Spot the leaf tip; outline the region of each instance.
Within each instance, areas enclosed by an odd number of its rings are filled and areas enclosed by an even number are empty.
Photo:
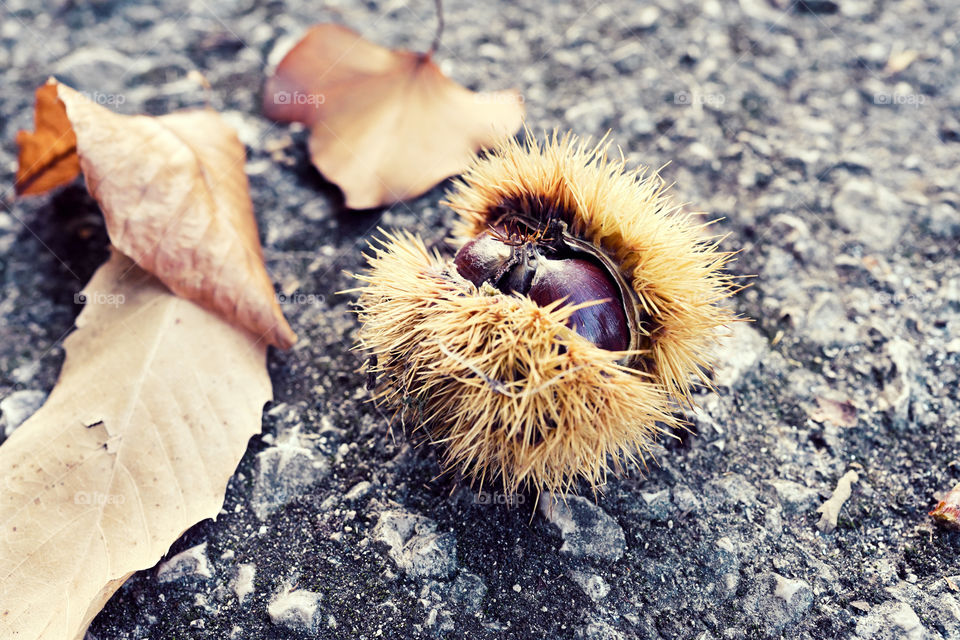
[[[298,340],[298,337],[289,325],[285,319],[275,329],[271,338],[271,344],[283,350],[291,349]]]
[[[22,130],[15,135],[18,148],[18,165],[14,182],[16,196],[38,195],[71,181],[80,174],[79,158],[76,152],[76,136],[67,115],[65,106],[59,96],[60,83],[51,76],[46,82],[35,91],[34,132]]]

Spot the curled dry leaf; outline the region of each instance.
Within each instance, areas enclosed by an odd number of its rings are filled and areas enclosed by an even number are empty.
[[[312,161],[319,171],[343,190],[348,208],[361,209],[392,203],[420,195],[448,176],[463,172],[478,149],[492,146],[520,129],[524,112],[521,95],[514,91],[475,93],[446,78],[428,54],[390,50],[367,41],[353,31],[335,24],[314,25],[280,63],[274,75],[268,79],[264,95],[264,114],[278,121],[305,123],[311,129],[309,147]]]
[[[46,140],[64,141],[75,134],[76,156],[91,194],[101,205],[112,244],[176,293],[218,313],[282,349],[291,346],[297,338],[283,316],[264,265],[244,166],[245,152],[234,131],[212,110],[187,111],[156,117],[118,115],[90,101],[76,91],[52,79],[37,91],[36,133],[18,133],[20,148],[18,187],[25,194],[42,192],[72,179],[63,152],[46,151]]]
[[[250,334],[190,302],[171,294],[162,284],[116,251],[85,288],[88,304],[76,321],[78,329],[65,341],[66,357],[61,375],[46,404],[0,447],[0,636],[4,638],[80,639],[90,621],[132,572],[153,566],[182,532],[200,520],[216,516],[222,505],[226,484],[244,452],[249,438],[260,430],[261,407],[272,396],[265,363],[265,345]]]
[[[929,514],[939,523],[949,528],[956,529],[960,529],[960,483],[957,483],[945,496]]]

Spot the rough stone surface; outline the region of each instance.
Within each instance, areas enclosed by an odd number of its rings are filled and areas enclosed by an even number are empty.
[[[770,635],[774,635],[786,627],[794,624],[808,611],[813,602],[813,594],[810,585],[804,580],[787,578],[775,573],[762,576],[758,581],[755,588],[743,599],[743,608],[763,631]]]
[[[319,608],[321,599],[320,594],[304,589],[293,589],[287,586],[272,599],[267,606],[267,614],[273,624],[295,631],[315,632],[320,622],[321,613]]]
[[[752,369],[763,353],[767,348],[767,341],[756,329],[745,323],[738,323],[729,328],[730,335],[720,343],[719,347],[716,351],[716,367],[714,373],[714,381],[718,386],[729,387],[734,387],[743,374]]]
[[[571,570],[568,575],[593,601],[598,602],[604,599],[610,593],[610,586],[602,576],[583,571]]]
[[[290,352],[269,351],[275,399],[228,488],[222,513],[186,531],[168,556],[205,543],[212,578],[159,582],[154,569],[137,573],[116,593],[89,629],[99,640],[188,639],[598,638],[712,640],[764,638],[843,639],[921,625],[930,640],[960,638],[955,605],[960,536],[929,525],[933,495],[960,481],[960,368],[960,190],[957,179],[960,138],[959,8],[955,0],[754,0],[445,2],[446,30],[435,59],[453,78],[473,89],[520,88],[533,131],[560,129],[601,137],[608,129],[629,162],[659,167],[680,200],[720,221],[711,227],[738,256],[732,272],[756,277],[728,303],[752,323],[735,327],[711,390],[699,390],[690,428],[655,449],[657,464],[610,479],[596,503],[623,530],[624,552],[613,562],[569,555],[558,529],[534,509],[534,495],[510,509],[500,498],[480,501],[439,473],[435,451],[411,447],[396,424],[366,401],[361,355],[352,350],[358,326],[346,290],[377,227],[408,229],[439,247],[453,220],[440,204],[446,186],[382,211],[344,212],[340,194],[309,165],[303,128],[271,123],[259,114],[263,77],[313,21],[343,22],[383,45],[425,50],[434,35],[432,2],[107,0],[49,3],[2,0],[0,15],[0,224],[0,401],[19,391],[50,391],[63,361],[62,341],[80,308],[74,298],[108,253],[102,217],[80,181],[49,196],[12,200],[16,130],[32,127],[33,90],[52,73],[120,113],[159,113],[207,104],[224,113],[248,148],[247,169],[266,261],[300,341]],[[371,535],[382,513],[393,510],[422,515],[456,537],[455,570],[442,578],[411,577]],[[318,595],[315,618],[295,629],[273,622],[267,608],[289,586]],[[300,456],[263,483],[259,453],[278,447],[293,427],[323,473]],[[832,533],[818,532],[816,507],[850,468],[860,475]],[[858,419],[851,427],[813,420],[819,396],[852,404]],[[603,577],[611,591],[597,603],[570,577],[573,570]],[[255,589],[241,603],[230,585],[240,564],[256,564]],[[773,611],[782,627],[776,632],[745,613],[754,601]],[[808,584],[787,601],[777,595],[774,575]],[[779,489],[782,480],[816,491],[817,501]],[[192,78],[195,70],[209,81],[209,92]],[[270,504],[260,520],[253,504]]]
[[[242,603],[248,596],[254,592],[255,588],[256,565],[252,563],[244,563],[237,566],[237,573],[232,584],[232,588],[239,602]]]
[[[381,514],[371,533],[371,538],[376,541],[385,543],[389,550],[389,555],[398,567],[413,577],[446,577],[456,569],[456,537],[452,532],[436,533],[436,522],[425,517],[392,509]]]
[[[855,178],[843,184],[833,200],[832,205],[839,224],[847,230],[855,233],[863,242],[880,251],[886,251],[895,246],[899,239],[905,224],[904,218],[900,214],[904,206],[895,194],[882,184],[877,184],[873,179]]]
[[[859,620],[856,625],[856,633],[858,637],[874,640],[922,640],[926,637],[927,633],[918,616],[910,606],[902,602],[890,601],[871,609],[869,613]]]
[[[580,640],[624,640],[624,635],[609,623],[602,621],[595,621],[577,629],[574,637]]]
[[[473,614],[481,610],[483,601],[488,589],[480,576],[466,571],[461,571],[453,582],[450,587],[449,593],[452,600],[461,606],[466,613]]]
[[[575,558],[585,557],[610,561],[617,561],[623,556],[626,546],[623,529],[598,505],[581,496],[568,496],[564,499],[543,499],[540,504],[540,510],[545,519],[557,527],[564,541],[559,550]]]
[[[773,487],[781,504],[785,511],[796,512],[804,512],[812,508],[818,507],[819,496],[817,491],[806,487],[798,483],[787,480],[774,480],[770,482]]]
[[[251,498],[251,506],[255,515],[261,520],[265,520],[269,515],[294,500],[302,500],[307,489],[329,472],[329,464],[326,459],[317,455],[310,446],[304,446],[299,433],[299,425],[277,437],[277,443],[257,454],[254,482]]]
[[[176,581],[188,578],[209,578],[213,577],[207,555],[207,542],[201,544],[183,551],[160,563],[157,567],[156,575],[158,581],[162,583]]]
[[[42,406],[47,396],[47,392],[36,390],[20,390],[12,393],[0,400],[0,442],[11,435],[15,429],[25,421]]]

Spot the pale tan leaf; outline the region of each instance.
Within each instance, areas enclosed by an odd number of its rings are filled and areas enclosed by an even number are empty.
[[[75,135],[77,154],[89,191],[102,207],[111,243],[178,294],[217,312],[283,349],[292,345],[297,338],[283,316],[264,265],[244,167],[245,151],[236,134],[214,110],[185,111],[157,117],[118,115],[52,79],[37,93],[53,91],[56,98],[44,103],[49,106],[36,114],[37,133],[22,136],[23,140],[51,138],[67,122]],[[33,177],[33,185],[57,186],[61,180]]]
[[[364,209],[403,200],[423,194],[446,177],[463,172],[478,149],[492,146],[520,129],[524,112],[522,97],[515,91],[475,93],[445,77],[428,54],[390,50],[369,42],[347,28],[332,23],[313,26],[280,63],[274,75],[268,79],[264,95],[264,113],[278,121],[301,122],[312,128],[309,143],[312,162],[323,175],[343,190],[348,208]]]
[[[265,344],[253,335],[173,293],[116,251],[84,290],[88,303],[77,320],[77,330],[65,340],[66,357],[60,378],[43,407],[0,447],[0,638],[77,639],[110,596],[132,572],[153,566],[183,531],[200,520],[216,516],[222,505],[226,485],[246,448],[248,439],[260,430],[262,406],[272,395],[265,363]]]

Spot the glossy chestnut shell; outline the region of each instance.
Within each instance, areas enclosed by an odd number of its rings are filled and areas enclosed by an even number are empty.
[[[544,230],[533,229],[518,221],[512,220],[493,228],[468,242],[456,254],[454,264],[461,276],[478,286],[487,283],[504,292],[525,295],[542,307],[562,299],[564,305],[574,306],[592,302],[597,303],[576,309],[567,320],[568,326],[600,348],[613,351],[637,350],[640,337],[640,322],[630,289],[614,263],[599,249],[568,234],[562,221],[551,224]]]

